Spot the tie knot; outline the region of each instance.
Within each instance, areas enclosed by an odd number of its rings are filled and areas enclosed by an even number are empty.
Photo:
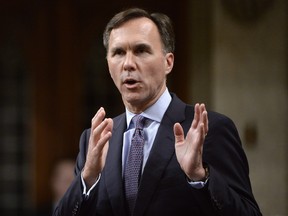
[[[132,119],[132,120],[134,124],[136,129],[143,129],[145,122],[146,118],[143,116],[139,115],[135,115]]]

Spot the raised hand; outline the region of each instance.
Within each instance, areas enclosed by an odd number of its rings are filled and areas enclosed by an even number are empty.
[[[90,134],[88,150],[87,155],[86,162],[83,169],[82,175],[87,187],[90,188],[95,182],[102,170],[105,164],[107,152],[109,147],[109,140],[112,136],[113,120],[109,118],[104,119],[106,114],[104,108],[101,107],[97,112],[93,118],[91,122],[91,134]]]
[[[205,176],[205,169],[203,168],[202,157],[203,149],[203,145],[205,137],[208,132],[208,118],[206,109],[204,104],[195,104],[194,118],[185,139],[184,132],[182,127],[178,122],[174,126],[175,146],[176,156],[178,161],[182,169],[190,180],[197,181],[202,180]]]

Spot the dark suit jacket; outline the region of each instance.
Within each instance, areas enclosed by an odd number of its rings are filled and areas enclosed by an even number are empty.
[[[135,208],[135,216],[179,216],[183,215],[206,216],[222,215],[227,216],[244,216],[261,215],[260,211],[252,193],[248,172],[248,163],[237,131],[232,121],[225,116],[214,112],[208,112],[209,124],[209,132],[205,139],[203,154],[203,160],[209,165],[210,177],[206,187],[197,190],[187,183],[187,179],[180,167],[175,154],[173,126],[176,122],[180,122],[186,134],[191,124],[194,114],[194,108],[182,102],[176,95],[172,94],[172,100],[162,120],[142,176]],[[92,216],[99,215],[108,216],[113,215],[123,216],[128,215],[125,199],[122,175],[122,153],[123,133],[126,128],[126,118],[124,113],[113,119],[114,123],[113,133],[110,142],[105,166],[99,182],[88,197],[82,195],[83,191],[80,174],[85,162],[88,145],[90,130],[83,131],[80,141],[80,151],[77,159],[76,172],[76,178],[68,190],[53,215],[87,215]]]

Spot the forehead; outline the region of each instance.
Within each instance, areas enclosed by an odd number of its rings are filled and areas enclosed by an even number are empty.
[[[145,17],[140,17],[142,18],[136,18],[128,21],[116,28],[111,31],[109,43],[112,44],[130,41],[130,42],[140,40],[142,42],[147,41],[152,42],[161,43],[160,36],[159,32],[155,23],[151,20]]]

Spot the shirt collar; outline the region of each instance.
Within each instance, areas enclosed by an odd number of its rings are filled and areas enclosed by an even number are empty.
[[[170,94],[167,88],[166,89],[164,92],[156,102],[145,110],[139,115],[141,115],[147,118],[157,122],[160,123],[170,103],[172,99]],[[135,114],[131,112],[126,108],[126,114],[127,124],[127,128],[128,128],[132,119],[135,115]]]

